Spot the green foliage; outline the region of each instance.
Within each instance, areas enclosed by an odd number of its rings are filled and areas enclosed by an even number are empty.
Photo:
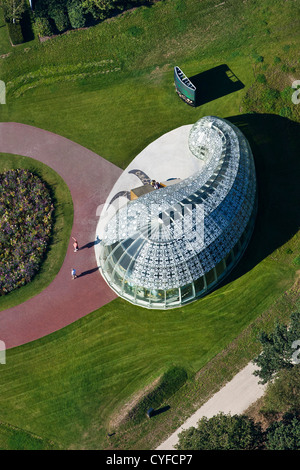
[[[197,428],[192,428],[185,430],[179,434],[179,441],[176,447],[179,450],[253,450],[259,448],[262,442],[263,436],[260,426],[255,424],[253,421],[245,416],[236,415],[232,416],[221,413],[209,419],[205,417],[198,422]]]
[[[96,19],[103,19],[107,17],[110,11],[110,10],[114,9],[117,5],[118,0],[84,0],[83,2],[82,0],[82,5],[85,11],[92,14],[92,16]]]
[[[183,386],[187,379],[187,372],[183,368],[174,366],[164,373],[158,384],[155,389],[150,392],[130,411],[129,416],[130,419],[137,423],[141,422],[146,416],[146,411],[150,408],[157,408],[160,406],[177,391]]]
[[[22,29],[20,23],[9,23],[11,22],[7,23],[7,24],[9,35],[10,38],[13,45],[16,45],[24,43],[24,39]]]
[[[50,23],[48,19],[46,18],[40,17],[36,17],[35,20],[34,24],[34,28],[36,33],[39,37],[51,36],[53,33],[53,31]]]
[[[84,10],[82,6],[82,2],[79,0],[70,0],[67,5],[67,9],[70,23],[73,29],[74,28],[81,28],[85,26],[85,22],[86,20],[84,14]]]
[[[279,91],[269,87],[265,87],[267,88],[262,92],[261,102],[262,100],[262,105],[263,105],[266,112],[270,112],[274,111],[277,103],[277,101],[280,95]]]
[[[21,20],[26,9],[27,9],[27,5],[26,0],[2,0],[2,2],[1,2],[4,12],[5,20],[10,23],[19,23]]]
[[[0,174],[0,258],[1,262],[0,283],[0,295],[4,295],[30,282],[39,269],[51,237],[54,209],[49,188],[38,176],[22,169],[10,170]]]
[[[255,51],[254,52],[253,50],[252,57],[256,63],[262,63],[264,61],[264,57],[260,55]]]
[[[290,107],[289,106],[285,106],[281,108],[280,107],[279,114],[279,115],[283,117],[290,118],[292,115],[292,111]]]
[[[36,4],[35,2],[34,13],[34,18],[48,18],[48,8],[49,4],[48,4],[47,0],[37,0]]]
[[[259,337],[259,340],[263,348],[262,352],[253,362],[260,368],[253,373],[260,378],[260,383],[264,384],[271,380],[277,372],[283,369],[289,369],[293,368],[292,357],[294,350],[292,346],[293,342],[300,338],[300,314],[295,313],[291,315],[290,326],[277,323],[273,332],[271,333],[262,332]]]
[[[280,57],[276,56],[275,58],[274,56],[274,62],[273,60],[274,65],[275,65],[281,62],[281,61]]]
[[[264,404],[261,411],[266,414],[273,414],[289,412],[295,412],[300,411],[300,366],[297,365],[291,369],[284,369],[278,372],[278,374],[274,381],[269,383],[264,398]]]
[[[50,17],[54,20],[56,27],[59,32],[62,32],[66,30],[70,25],[67,13],[66,12],[66,4],[65,0],[51,0],[48,9],[48,13]]]
[[[267,80],[264,74],[259,74],[256,78],[257,82],[264,84],[268,83],[267,82]]]
[[[300,264],[300,255],[298,255],[298,256],[294,258],[293,263],[294,265],[299,266]]]
[[[71,27],[74,28],[81,28],[85,26],[86,22],[86,17],[90,15],[97,20],[103,20],[109,16],[112,11],[115,11],[127,9],[146,3],[151,3],[147,1],[143,2],[139,0],[133,0],[132,3],[127,3],[121,0],[46,0],[37,0],[35,8],[35,19],[39,18],[52,19],[56,26],[58,32],[62,32]],[[143,31],[142,29],[137,27],[137,31],[128,32],[131,36],[139,36]]]
[[[276,422],[267,429],[266,436],[266,441],[265,445],[267,450],[300,450],[300,422],[299,418],[295,415],[286,415],[281,422]]]
[[[134,25],[127,29],[126,34],[133,37],[138,37],[142,36],[144,31],[143,28],[139,27]]]
[[[58,446],[54,443],[46,439],[41,438],[29,432],[4,423],[0,423],[0,448],[7,450],[51,450],[58,449]]]

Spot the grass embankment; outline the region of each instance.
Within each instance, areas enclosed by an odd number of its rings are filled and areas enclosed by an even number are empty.
[[[9,38],[8,32],[5,21],[4,20],[3,10],[0,6],[0,56],[1,56],[8,53],[12,50],[12,47],[10,43]]]
[[[299,194],[297,190],[299,178],[298,145],[299,125],[275,116],[242,115],[242,99],[256,77],[256,64],[270,65],[267,80],[272,83],[271,65],[277,55],[286,63],[293,62],[298,42],[295,3],[266,0],[260,2],[227,2],[218,6],[212,1],[179,0],[156,3],[153,7],[133,11],[88,30],[75,32],[31,47],[26,53],[21,47],[3,61],[2,72],[8,88],[7,105],[0,108],[0,119],[23,122],[61,134],[93,150],[123,168],[150,142],[165,132],[184,124],[193,123],[203,115],[212,114],[231,118],[248,137],[255,156],[259,190],[259,211],[254,235],[244,258],[223,286],[208,296],[184,308],[166,312],[148,311],[131,305],[119,299],[58,332],[42,339],[7,352],[7,364],[1,368],[0,385],[1,420],[59,443],[64,448],[153,448],[202,402],[258,352],[255,333],[262,323],[272,324],[275,316],[287,317],[296,304],[295,296],[283,294],[293,284],[297,267],[293,262],[299,249],[298,220]],[[111,430],[112,419],[138,391],[150,384],[172,366],[185,368],[189,379],[182,389],[161,406],[171,406],[168,411],[134,426],[129,421],[109,440],[106,433]],[[224,76],[214,99],[193,110],[179,100],[173,88],[173,66],[178,65],[190,76],[226,63],[245,87],[226,95]],[[283,88],[288,86],[290,79],[282,69]]]
[[[82,144],[124,169],[136,154],[161,134],[181,125],[194,122],[204,114],[215,114],[222,117],[239,114],[242,98],[246,90],[254,81],[254,66],[262,56],[265,64],[273,63],[274,57],[281,56],[282,63],[297,60],[298,38],[297,6],[292,2],[276,2],[269,0],[262,2],[242,2],[237,6],[235,0],[218,6],[212,1],[179,0],[158,2],[151,7],[142,7],[83,31],[74,31],[41,44],[29,44],[29,48],[14,48],[13,54],[2,60],[2,78],[7,84],[7,106],[0,109],[0,119],[27,123],[55,132]],[[214,85],[220,97],[193,110],[179,101],[173,86],[173,65],[180,65],[189,77],[223,64],[228,66],[245,87],[234,93],[223,95],[224,82],[228,81],[225,74]],[[206,94],[207,90],[203,87],[200,92]],[[289,44],[288,52],[282,49]]]
[[[57,173],[47,166],[31,158],[7,154],[0,154],[0,172],[11,169],[24,168],[39,176],[49,187],[54,204],[55,210],[53,215],[54,225],[48,251],[42,264],[40,269],[32,281],[25,286],[10,293],[4,296],[0,296],[0,311],[7,309],[21,303],[37,294],[41,291],[51,282],[58,272],[63,262],[67,248],[73,221],[73,205],[71,195],[68,188],[63,180]]]

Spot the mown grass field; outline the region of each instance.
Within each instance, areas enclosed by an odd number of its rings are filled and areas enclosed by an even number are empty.
[[[22,122],[52,131],[78,142],[123,168],[150,142],[164,133],[181,125],[192,123],[204,115],[211,114],[231,119],[247,135],[254,154],[258,177],[259,211],[254,235],[244,258],[223,286],[208,296],[184,308],[163,312],[143,310],[119,299],[58,332],[47,337],[7,352],[7,364],[0,368],[0,420],[44,438],[46,448],[49,440],[64,448],[152,448],[178,425],[209,393],[204,383],[195,378],[242,334],[264,314],[271,325],[277,315],[287,315],[296,305],[296,295],[274,307],[294,283],[298,267],[294,262],[299,251],[299,164],[298,160],[299,124],[275,115],[245,114],[243,99],[249,88],[254,86],[258,67],[264,67],[269,83],[284,91],[299,70],[299,23],[295,12],[298,8],[294,1],[227,1],[223,6],[211,1],[167,0],[129,12],[84,31],[73,32],[41,44],[35,41],[24,47],[6,49],[12,53],[0,63],[1,77],[7,83],[7,105],[0,108],[0,120]],[[171,410],[137,427],[127,423],[110,441],[107,437],[113,417],[133,395],[150,383],[173,364],[184,367],[189,375],[189,384],[170,400]],[[196,108],[190,108],[178,99],[173,86],[173,65],[179,65],[189,77],[225,63],[245,86],[238,91],[223,96],[221,82],[219,97]],[[214,391],[256,353],[255,335],[252,331],[229,362],[218,364],[206,379]],[[273,62],[278,55],[283,63],[295,68],[291,74]],[[9,446],[5,440],[0,434],[0,448]],[[19,444],[15,441],[10,448],[17,448]]]

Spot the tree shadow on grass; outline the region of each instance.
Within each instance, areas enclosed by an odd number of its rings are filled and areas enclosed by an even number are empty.
[[[24,42],[28,42],[33,40],[34,38],[34,34],[32,24],[32,20],[31,13],[28,6],[23,15],[23,17],[20,24],[21,24],[22,33],[24,38]]]
[[[197,74],[189,78],[196,88],[196,107],[241,89],[245,86],[237,77],[226,64],[223,64],[208,70]]]
[[[300,221],[300,160],[299,156],[300,138],[300,124],[276,115],[258,114],[246,114],[227,118],[227,119],[238,127],[247,138],[251,147],[255,163],[257,180],[258,202],[258,210],[253,235],[242,259],[221,285],[225,285],[240,277],[252,269],[265,258],[291,239],[299,231]]]
[[[153,411],[151,417],[157,416],[169,410],[171,406],[167,405],[165,406]]]

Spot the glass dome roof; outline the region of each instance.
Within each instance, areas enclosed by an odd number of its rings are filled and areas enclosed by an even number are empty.
[[[117,294],[133,303],[146,307],[163,309],[177,307],[201,297],[211,290],[232,268],[240,258],[248,243],[253,229],[256,204],[256,183],[254,163],[250,147],[246,139],[238,128],[226,120],[212,116],[207,116],[199,120],[192,126],[187,144],[194,156],[204,161],[204,166],[193,175],[172,185],[148,193],[122,207],[107,223],[100,246],[99,255],[100,270],[105,280]]]

